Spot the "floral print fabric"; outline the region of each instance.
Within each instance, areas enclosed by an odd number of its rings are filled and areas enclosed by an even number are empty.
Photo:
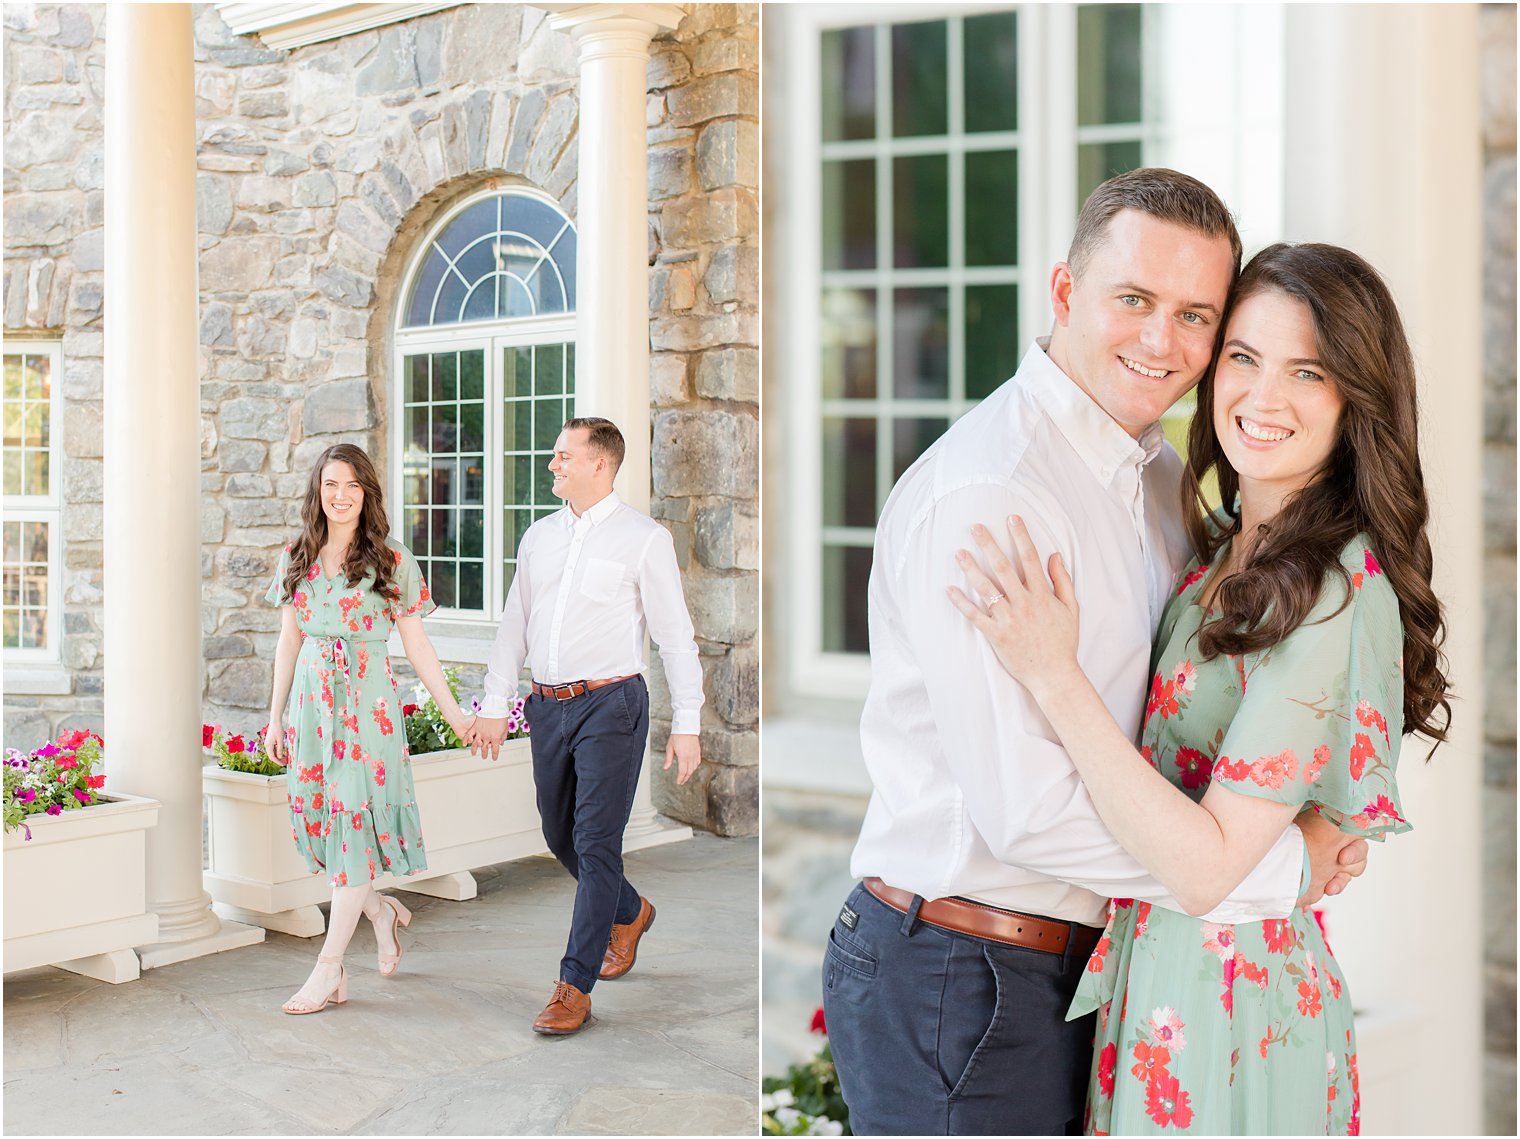
[[[409,876],[427,868],[401,712],[386,644],[398,616],[425,616],[436,608],[414,557],[392,540],[400,598],[394,603],[372,590],[372,574],[350,588],[342,571],[328,579],[318,559],[288,602],[280,595],[291,552],[287,544],[266,597],[271,604],[293,604],[302,642],[287,710],[288,794],[295,842],[314,874],[326,871],[333,886],[359,885],[383,872]]]
[[[1235,925],[1211,924],[1174,911],[1118,899],[1068,1015],[1099,1012],[1086,1127],[1093,1134],[1153,1134],[1176,1130],[1204,1134],[1359,1134],[1357,1055],[1349,990],[1315,917],[1297,909],[1286,919]],[[1210,568],[1191,566],[1163,617],[1152,662],[1152,685],[1141,735],[1141,755],[1196,801],[1213,781],[1226,781],[1231,790],[1289,804],[1310,804],[1345,831],[1372,838],[1407,830],[1394,776],[1402,730],[1402,632],[1396,596],[1363,535],[1341,554],[1348,584],[1332,572],[1306,621],[1280,644],[1258,653],[1202,660],[1195,634],[1208,614],[1198,605]]]

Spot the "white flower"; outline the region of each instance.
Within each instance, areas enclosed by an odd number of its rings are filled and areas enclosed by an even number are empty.
[[[425,703],[430,698],[425,686],[420,682],[414,685],[412,692],[415,703],[420,705]]]
[[[760,1110],[764,1113],[771,1112],[775,1106],[774,1097],[769,1093],[763,1093],[760,1098],[759,1103]]]
[[[808,1131],[808,1135],[817,1135],[838,1136],[843,1134],[843,1124],[839,1121],[832,1120],[826,1116],[818,1116],[812,1122]]]
[[[795,1103],[795,1097],[793,1092],[787,1088],[781,1088],[772,1093],[772,1098],[773,1102],[776,1107],[792,1107]]]
[[[784,1131],[789,1131],[801,1118],[801,1114],[797,1109],[787,1106],[777,1107],[774,1113],[774,1117],[779,1127]]]
[[[1165,1046],[1173,1056],[1179,1055],[1185,1046],[1184,1023],[1172,1007],[1155,1008],[1148,1023],[1148,1035],[1151,1044]]]

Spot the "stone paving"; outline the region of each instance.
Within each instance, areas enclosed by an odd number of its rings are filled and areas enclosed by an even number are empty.
[[[466,903],[402,894],[414,914],[401,970],[392,980],[378,977],[368,923],[362,923],[349,955],[349,1000],[318,1015],[291,1018],[278,1009],[309,971],[319,942],[271,932],[263,944],[146,972],[140,980],[114,986],[48,967],[5,977],[3,1130],[7,1134],[753,1134],[757,1131],[758,1043],[758,843],[699,834],[691,841],[631,853],[628,876],[658,907],[633,972],[593,990],[593,1024],[574,1037],[540,1038],[528,1027],[551,991],[569,920],[574,883],[552,859],[540,856],[476,871],[481,896]]]

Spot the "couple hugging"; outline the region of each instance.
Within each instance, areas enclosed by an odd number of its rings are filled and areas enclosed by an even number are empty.
[[[862,751],[875,787],[851,864],[861,879],[831,929],[823,972],[825,1018],[855,1134],[1352,1133],[1360,1126],[1351,994],[1308,905],[1365,870],[1367,838],[1408,830],[1393,775],[1405,731],[1443,740],[1450,714],[1419,460],[1414,361],[1388,288],[1365,260],[1337,246],[1273,244],[1241,268],[1241,242],[1227,208],[1207,186],[1169,169],[1141,169],[1109,180],[1086,200],[1067,259],[1050,276],[1054,331],[1028,351],[1015,376],[950,428],[898,481],[879,520],[869,590],[872,683],[862,719]],[[1164,441],[1158,419],[1198,384],[1185,463]],[[1206,506],[1212,476],[1224,509]]]
[[[421,619],[436,608],[414,556],[391,538],[378,475],[364,450],[344,443],[328,448],[316,461],[303,502],[301,535],[283,553],[266,600],[282,608],[267,740],[270,756],[286,766],[295,840],[313,873],[326,872],[334,889],[326,937],[312,975],[282,1008],[289,1014],[313,1013],[348,999],[344,955],[362,914],[374,924],[380,975],[393,976],[403,955],[397,929],[412,919],[400,901],[373,890],[376,874],[413,875],[428,867],[386,643],[394,626],[413,669],[452,728],[476,752],[497,759],[524,663],[535,678],[523,709],[529,725],[537,804],[548,848],[577,880],[570,936],[550,1000],[532,1026],[540,1034],[569,1035],[588,1023],[593,984],[628,973],[656,911],[623,874],[622,842],[638,780],[649,726],[645,632],[660,646],[674,713],[665,763],[683,784],[700,765],[701,668],[670,533],[618,499],[612,483],[626,451],[623,436],[609,420],[586,417],[565,422],[548,467],[565,508],[536,522],[523,534],[501,624],[489,658],[480,715],[466,715],[452,695]],[[293,690],[296,704],[287,728],[284,709]]]

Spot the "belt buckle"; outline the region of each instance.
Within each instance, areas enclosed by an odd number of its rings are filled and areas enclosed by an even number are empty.
[[[573,682],[562,685],[555,686],[552,690],[554,697],[559,703],[573,698],[578,695],[574,690],[575,684]]]

